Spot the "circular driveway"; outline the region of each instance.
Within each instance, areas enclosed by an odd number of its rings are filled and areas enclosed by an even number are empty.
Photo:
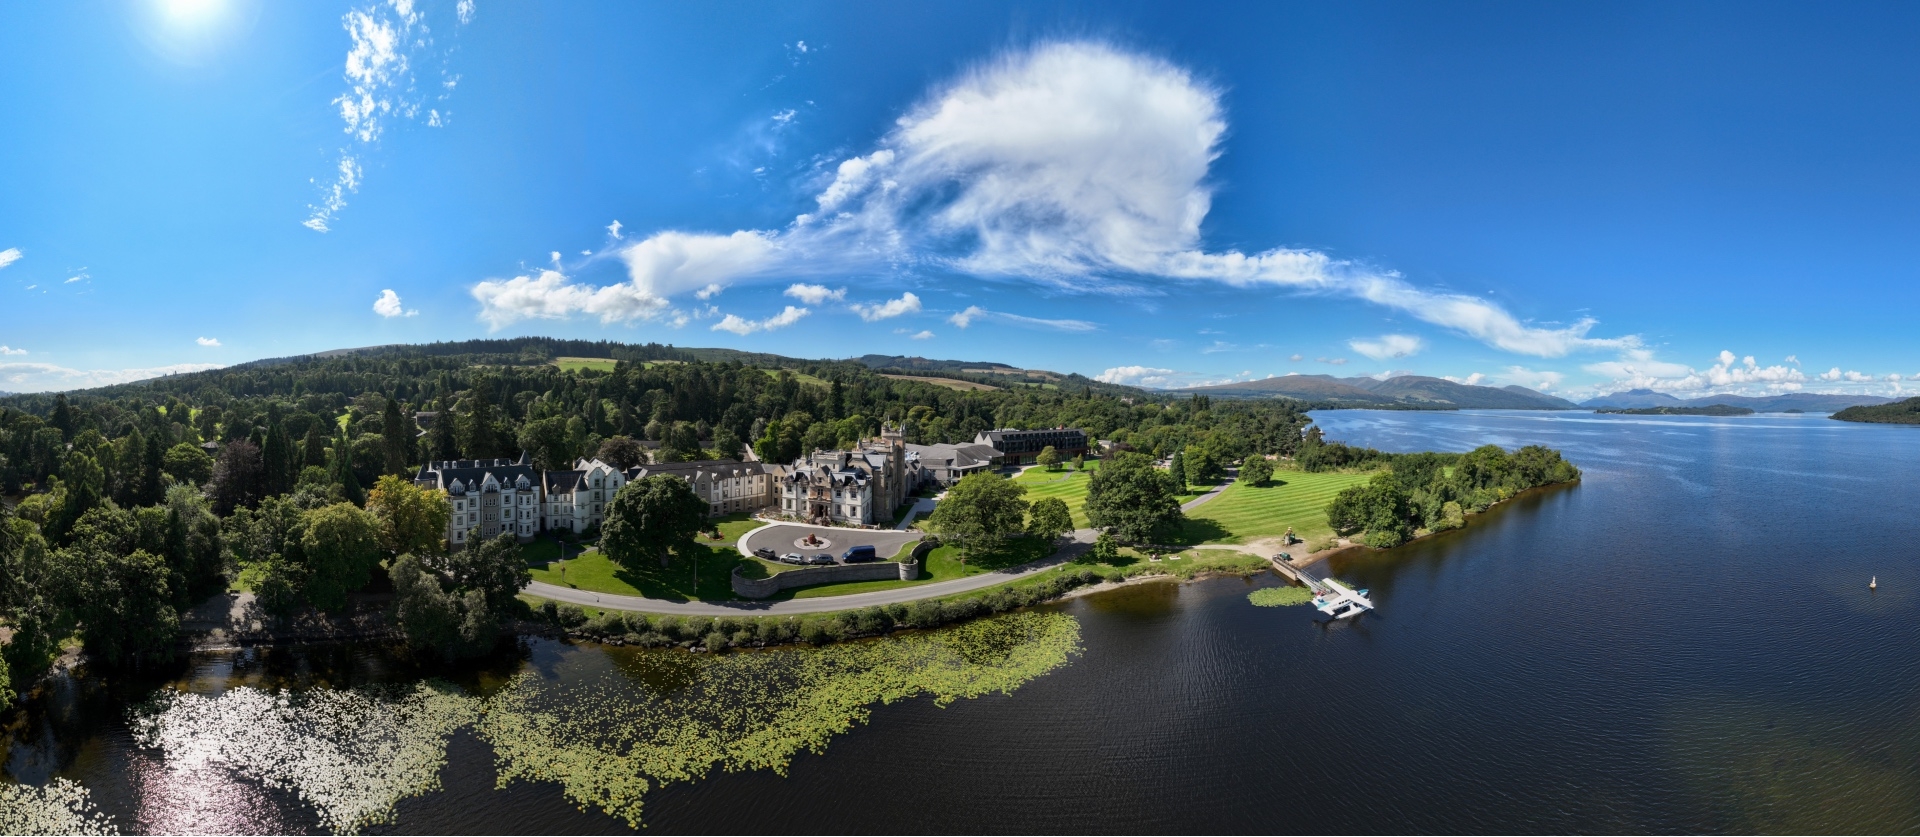
[[[744,555],[751,555],[756,549],[771,549],[778,555],[796,552],[809,555],[827,551],[837,559],[849,548],[860,545],[872,545],[879,559],[890,560],[899,554],[903,547],[924,537],[921,532],[889,530],[870,530],[783,523],[775,523],[753,530],[739,540],[739,550]],[[799,547],[794,543],[812,533],[831,543],[831,547]]]

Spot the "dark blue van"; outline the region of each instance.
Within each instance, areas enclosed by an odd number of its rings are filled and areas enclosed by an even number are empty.
[[[848,548],[841,557],[842,563],[855,563],[873,561],[877,560],[877,555],[874,547],[870,545],[861,545]]]

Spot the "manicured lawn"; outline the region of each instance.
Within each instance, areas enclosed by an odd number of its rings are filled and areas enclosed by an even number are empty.
[[[1303,540],[1332,535],[1324,510],[1334,495],[1344,488],[1365,483],[1373,476],[1369,473],[1316,473],[1281,471],[1266,486],[1256,487],[1235,483],[1218,497],[1188,513],[1183,542],[1240,544],[1261,538],[1281,536],[1290,526]]]
[[[1083,512],[1092,471],[1097,468],[1098,460],[1087,460],[1085,471],[1074,471],[1064,470],[1052,472],[1037,468],[1029,470],[1015,477],[1014,481],[1027,489],[1026,499],[1030,502],[1049,497],[1055,497],[1064,500],[1071,514],[1076,528],[1086,528],[1089,524]]]
[[[1047,497],[1056,497],[1065,501],[1071,514],[1076,528],[1085,528],[1091,525],[1083,511],[1092,474],[1098,464],[1098,460],[1088,460],[1085,471],[1069,471],[1049,472],[1038,468],[1029,470],[1015,477],[1014,481],[1027,488],[1026,499],[1030,502]],[[1177,502],[1184,503],[1201,496],[1211,489],[1214,485],[1190,485],[1188,492],[1178,495]],[[1220,502],[1224,497],[1211,502]]]
[[[704,600],[737,600],[731,589],[729,574],[736,565],[743,565],[749,574],[758,577],[792,568],[781,565],[741,557],[730,544],[722,546],[704,546],[697,567],[698,585],[695,589],[695,563],[675,558],[670,567],[649,566],[636,571],[622,567],[595,549],[575,557],[571,549],[563,570],[537,566],[530,570],[533,580],[595,592],[683,601],[698,598]]]

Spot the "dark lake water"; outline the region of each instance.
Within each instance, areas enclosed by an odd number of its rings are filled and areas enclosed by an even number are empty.
[[[1820,416],[1682,417],[1344,411],[1315,414],[1330,438],[1397,451],[1540,443],[1562,449],[1587,475],[1581,484],[1526,497],[1444,536],[1335,564],[1335,573],[1371,588],[1379,610],[1352,623],[1318,624],[1308,608],[1253,608],[1245,594],[1278,578],[1139,585],[1046,608],[1015,637],[882,643],[833,658],[769,657],[703,670],[680,661],[691,656],[536,642],[483,668],[454,674],[444,696],[286,709],[282,726],[245,722],[250,704],[227,704],[229,720],[169,715],[170,745],[139,737],[131,708],[151,688],[71,683],[15,721],[4,763],[8,776],[37,785],[57,775],[86,785],[96,806],[125,831],[327,831],[322,811],[352,807],[355,796],[438,774],[441,788],[401,797],[376,833],[628,833],[628,822],[566,798],[566,783],[536,778],[497,786],[502,763],[490,741],[528,732],[488,732],[461,720],[488,696],[536,690],[511,718],[577,710],[607,728],[619,708],[686,693],[704,678],[724,681],[736,739],[767,718],[809,729],[795,710],[884,692],[889,683],[1024,682],[1009,690],[949,702],[924,695],[872,706],[870,718],[793,755],[785,770],[720,770],[646,791],[642,816],[649,832],[1913,832],[1920,826],[1920,429],[1837,423]],[[316,694],[367,683],[413,684],[420,676],[366,648],[196,658],[184,687],[215,701],[246,693],[233,687],[296,685]],[[384,724],[427,745],[314,760],[306,743],[275,759],[300,769],[246,768],[247,753],[218,752],[221,739],[258,749],[290,735],[305,743]],[[1079,651],[1060,653],[1057,629],[1077,623]],[[329,770],[361,776],[344,791]]]

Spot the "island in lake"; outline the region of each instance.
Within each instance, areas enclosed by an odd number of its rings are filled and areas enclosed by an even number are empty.
[[[1681,407],[1665,406],[1641,408],[1619,408],[1597,409],[1595,413],[1633,415],[1680,415],[1703,416],[1741,416],[1754,414],[1755,410],[1745,407],[1739,407],[1722,404],[1715,404],[1707,406],[1687,406]]]
[[[1834,413],[1831,418],[1844,421],[1868,423],[1903,424],[1920,424],[1920,396],[1889,404],[1853,406]]]

